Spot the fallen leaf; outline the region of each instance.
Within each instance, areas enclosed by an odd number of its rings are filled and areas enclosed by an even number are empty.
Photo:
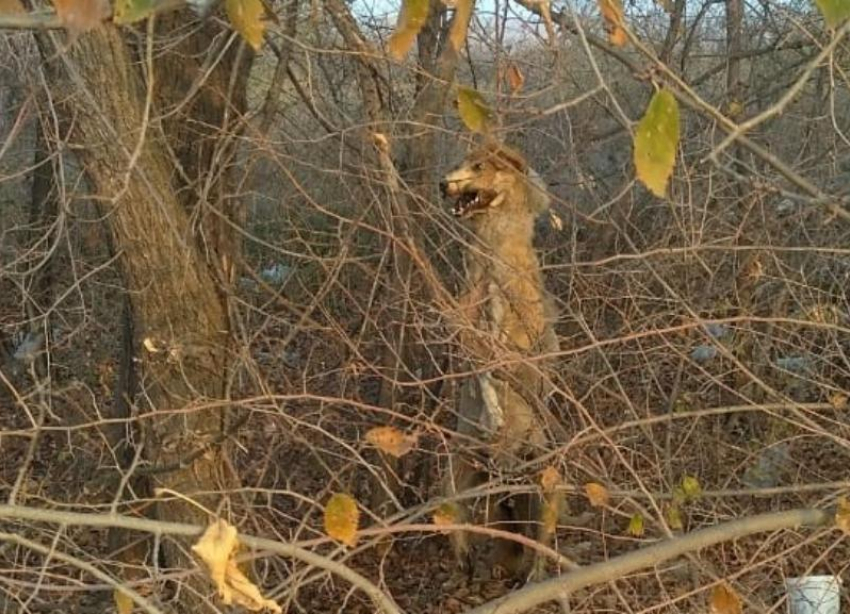
[[[624,15],[621,0],[597,0],[604,20],[605,29],[609,36],[609,40],[614,46],[621,47],[626,44],[628,39],[624,27]]]
[[[627,529],[627,533],[635,537],[639,537],[643,536],[644,532],[644,520],[643,516],[639,513],[635,513],[631,518]]]
[[[53,0],[56,13],[72,40],[78,36],[99,26],[112,12],[108,0]]]
[[[653,96],[645,113],[636,130],[634,140],[634,160],[637,176],[652,193],[659,197],[664,197],[669,179],[674,169],[679,137],[679,110],[677,101],[668,90],[659,90]]]
[[[359,511],[356,501],[348,494],[337,493],[332,496],[326,505],[324,513],[324,525],[326,533],[331,537],[350,547],[356,544],[359,519]]]
[[[384,426],[370,429],[365,436],[366,441],[383,452],[394,457],[399,458],[410,452],[416,445],[418,440],[418,436],[414,434],[406,434],[391,426]]]
[[[261,0],[225,0],[225,6],[228,17],[235,30],[244,38],[255,51],[260,49],[264,40],[265,24],[264,18],[265,10]]]
[[[585,484],[585,492],[591,506],[596,507],[604,507],[609,503],[610,497],[609,491],[602,485],[597,483],[592,482]]]
[[[279,614],[283,611],[276,602],[264,598],[257,587],[239,570],[234,557],[239,544],[237,529],[222,519],[210,525],[192,549],[205,564],[222,600],[225,605],[240,605],[252,611],[268,609]]]
[[[387,44],[389,55],[397,61],[401,61],[413,45],[419,32],[427,21],[430,5],[430,0],[403,0],[401,9],[396,27]]]
[[[465,87],[459,87],[457,97],[458,111],[461,119],[466,127],[472,132],[481,133],[488,131],[492,118],[492,114],[482,95],[474,89]]]
[[[710,614],[742,614],[742,603],[735,591],[724,582],[712,588],[709,600]]]

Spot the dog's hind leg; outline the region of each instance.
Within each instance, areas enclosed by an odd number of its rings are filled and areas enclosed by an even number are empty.
[[[472,463],[463,453],[452,455],[452,467],[445,480],[443,489],[444,497],[454,497],[478,486],[486,481],[486,475],[474,467]],[[475,566],[473,551],[472,536],[466,531],[454,530],[449,537],[458,566],[464,571],[472,575]],[[461,499],[451,502],[453,524],[467,524],[473,521],[471,512],[472,506],[469,499]]]

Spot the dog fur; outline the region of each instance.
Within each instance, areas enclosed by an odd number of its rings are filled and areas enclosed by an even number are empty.
[[[473,354],[471,361],[493,366],[462,383],[458,407],[458,449],[451,456],[452,469],[444,487],[447,495],[468,490],[488,481],[492,472],[509,471],[531,454],[541,452],[549,440],[542,411],[549,391],[541,359],[528,360],[557,351],[558,343],[553,326],[555,310],[545,290],[539,260],[532,244],[536,218],[548,208],[550,201],[542,181],[519,153],[501,144],[490,143],[473,151],[459,168],[447,175],[441,185],[444,195],[455,200],[454,214],[469,224],[475,239],[466,250],[467,290],[460,303],[473,329],[462,334],[462,344]],[[485,502],[481,518],[474,518],[470,504],[457,505],[458,522],[482,521],[489,525],[526,535],[548,545],[553,536],[552,513],[560,513],[559,497],[550,494],[545,497],[535,494]],[[540,576],[543,561],[530,550],[508,540],[495,541],[492,564],[515,576]],[[472,571],[478,542],[465,532],[452,533],[452,544],[460,565]]]

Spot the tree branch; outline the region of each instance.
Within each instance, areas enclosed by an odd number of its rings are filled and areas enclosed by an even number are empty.
[[[112,514],[90,514],[41,509],[10,505],[0,505],[0,518],[35,521],[70,526],[82,526],[112,528],[119,528],[163,535],[173,535],[187,537],[199,536],[206,528],[190,524],[160,521]],[[269,539],[240,534],[239,539],[240,543],[252,549],[265,550],[281,556],[298,559],[312,566],[326,570],[344,579],[367,594],[378,609],[386,614],[403,614],[393,600],[365,577],[343,564],[299,547]]]
[[[616,579],[676,557],[723,542],[730,541],[758,533],[807,526],[815,527],[829,525],[833,520],[833,514],[827,511],[815,509],[799,509],[788,511],[762,514],[717,525],[616,557],[607,561],[588,566],[547,581],[535,584],[486,603],[468,612],[467,614],[519,614],[530,610],[535,606],[558,599],[582,588]]]

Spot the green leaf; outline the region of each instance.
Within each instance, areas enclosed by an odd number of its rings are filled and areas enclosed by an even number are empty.
[[[697,478],[693,476],[686,476],[682,479],[681,488],[686,501],[693,501],[699,499],[702,494],[702,488]]]
[[[679,136],[679,110],[677,101],[668,90],[659,90],[654,94],[646,111],[637,128],[634,139],[634,161],[638,177],[654,195],[664,197],[668,181],[674,168]]]
[[[639,537],[643,536],[644,532],[644,520],[643,516],[639,513],[635,513],[631,518],[626,532],[635,537]]]
[[[823,15],[827,25],[832,28],[836,28],[845,20],[850,16],[850,0],[815,0],[816,4]]]
[[[492,118],[492,114],[484,99],[480,93],[471,88],[463,87],[459,87],[457,97],[458,111],[461,119],[467,128],[472,132],[481,133],[488,131]]]
[[[113,21],[117,24],[128,24],[137,22],[148,17],[154,13],[155,9],[155,4],[154,0],[115,0],[113,11]]]
[[[261,0],[225,0],[225,6],[228,17],[232,25],[252,47],[255,51],[260,49],[264,38],[265,24],[263,20],[266,12]]]
[[[413,45],[419,32],[425,24],[429,13],[430,5],[430,0],[403,0],[396,28],[388,42],[388,51],[390,56],[397,61],[401,61]]]

